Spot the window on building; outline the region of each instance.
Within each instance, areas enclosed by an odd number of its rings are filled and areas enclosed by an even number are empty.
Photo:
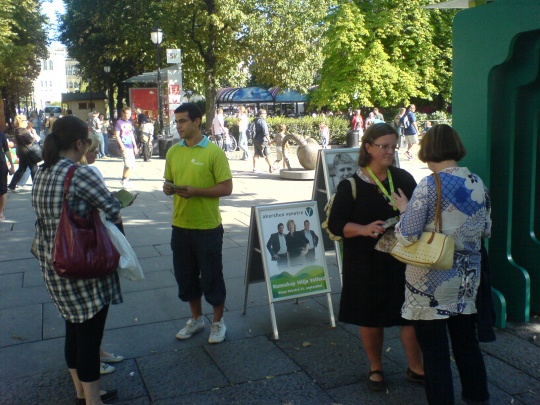
[[[74,82],[70,81],[68,86],[71,90],[73,87],[73,83]]]
[[[46,60],[42,60],[42,70],[47,70],[47,62]]]
[[[85,110],[89,107],[87,107],[87,103],[79,103],[79,110]]]
[[[49,81],[49,87],[53,87],[52,82],[53,81]]]
[[[49,60],[49,70],[53,70],[53,61],[51,60]]]

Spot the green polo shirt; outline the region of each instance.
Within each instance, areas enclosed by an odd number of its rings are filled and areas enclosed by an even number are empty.
[[[186,185],[198,188],[207,188],[232,178],[230,167],[223,150],[203,136],[200,142],[192,147],[188,147],[184,140],[170,148],[167,153],[164,178],[179,186]],[[186,199],[174,194],[172,225],[188,229],[212,229],[218,227],[222,221],[219,208],[219,198],[197,197]]]

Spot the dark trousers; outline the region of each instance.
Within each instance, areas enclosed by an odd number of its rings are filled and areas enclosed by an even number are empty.
[[[37,170],[37,165],[28,158],[27,155],[21,153],[21,155],[19,158],[19,165],[17,170],[14,174],[8,186],[9,189],[14,190],[28,168],[30,168],[31,172],[31,177],[34,181],[34,177]]]
[[[142,156],[144,161],[148,161],[151,157],[150,146],[148,142],[143,142],[141,143],[142,149]]]
[[[486,372],[482,354],[480,350],[476,334],[476,315],[458,315],[444,319],[424,321],[414,321],[416,336],[423,354],[425,375],[425,392],[429,404],[438,405],[454,404],[454,394],[450,358],[450,353],[447,330],[450,336],[453,353],[459,373],[462,387],[462,398],[465,402],[472,401],[479,403],[488,403],[489,397]]]
[[[223,235],[224,231],[221,225],[216,228],[206,230],[186,229],[173,226],[172,231],[171,246],[173,253],[173,264],[175,277],[179,288],[179,298],[185,302],[191,302],[200,299],[203,294],[207,302],[214,307],[224,304],[226,296],[226,289],[223,274],[222,255]]]
[[[99,353],[109,306],[106,305],[90,319],[81,323],[73,323],[65,320],[66,329],[65,346],[65,357],[67,365],[69,369],[76,369],[78,377],[81,382],[93,382],[99,380],[100,376],[100,358]]]

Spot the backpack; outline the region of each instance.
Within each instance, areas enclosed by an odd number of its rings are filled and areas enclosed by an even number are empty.
[[[405,113],[400,119],[400,123],[402,127],[406,129],[410,127],[411,125],[411,124],[408,113]]]
[[[343,240],[343,237],[334,235],[328,228],[329,220],[330,215],[335,195],[334,193],[326,205],[324,209],[325,213],[326,213],[326,217],[325,221],[320,225],[326,231],[329,236],[331,240],[339,242]],[[353,199],[356,200],[356,182],[354,178],[351,177],[347,179],[351,183]]]
[[[248,124],[247,132],[246,130],[246,135],[248,140],[252,140],[255,136],[256,130],[255,123],[255,119]]]

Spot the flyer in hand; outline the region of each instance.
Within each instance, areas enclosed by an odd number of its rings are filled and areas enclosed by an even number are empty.
[[[113,195],[119,200],[121,204],[121,208],[124,208],[132,205],[138,195],[138,193],[132,193],[125,189],[123,189],[113,192]]]

